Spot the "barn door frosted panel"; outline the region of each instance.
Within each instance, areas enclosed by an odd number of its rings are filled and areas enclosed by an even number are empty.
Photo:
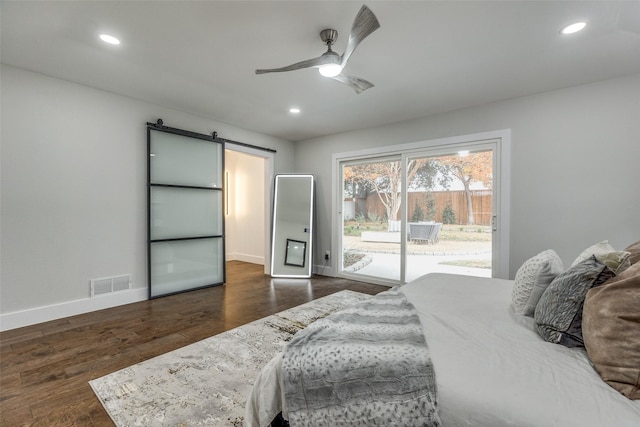
[[[148,251],[149,297],[153,298],[199,288],[222,284],[225,280],[224,259],[223,172],[224,144],[210,136],[149,124],[148,129]]]
[[[223,208],[221,191],[214,191],[199,189],[151,186],[151,214],[153,218],[150,229],[152,240],[192,237],[221,235],[223,229],[221,212]]]

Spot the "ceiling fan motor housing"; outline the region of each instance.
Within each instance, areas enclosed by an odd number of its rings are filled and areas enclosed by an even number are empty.
[[[320,36],[323,42],[328,45],[330,46],[336,42],[338,35],[338,34],[337,30],[331,29],[325,29],[320,32]]]

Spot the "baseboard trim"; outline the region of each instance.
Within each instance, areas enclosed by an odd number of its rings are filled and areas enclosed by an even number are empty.
[[[146,288],[137,288],[94,297],[30,309],[3,314],[0,315],[0,331],[4,331],[76,315],[146,300],[148,299],[148,289]]]
[[[265,264],[264,257],[237,253],[231,254],[226,254],[226,261],[232,261],[236,260],[256,264],[263,265]]]
[[[314,273],[315,274],[332,277],[336,277],[334,270],[331,266],[319,265],[314,265],[313,271]]]

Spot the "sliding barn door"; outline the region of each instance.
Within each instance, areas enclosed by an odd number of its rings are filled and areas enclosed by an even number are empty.
[[[159,125],[147,124],[148,148],[148,261],[149,297],[153,298],[205,287],[223,284],[225,280],[223,181],[223,163],[224,144],[211,136],[193,133]]]

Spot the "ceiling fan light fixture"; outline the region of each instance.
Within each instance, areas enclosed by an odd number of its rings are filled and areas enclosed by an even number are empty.
[[[342,66],[339,64],[327,64],[319,67],[319,72],[322,76],[327,77],[334,77],[338,75],[342,72]]]
[[[113,45],[118,45],[120,44],[120,40],[117,38],[111,35],[107,34],[100,34],[99,37],[103,42]]]
[[[585,28],[587,24],[586,22],[575,22],[562,28],[561,33],[565,35],[577,33]]]

